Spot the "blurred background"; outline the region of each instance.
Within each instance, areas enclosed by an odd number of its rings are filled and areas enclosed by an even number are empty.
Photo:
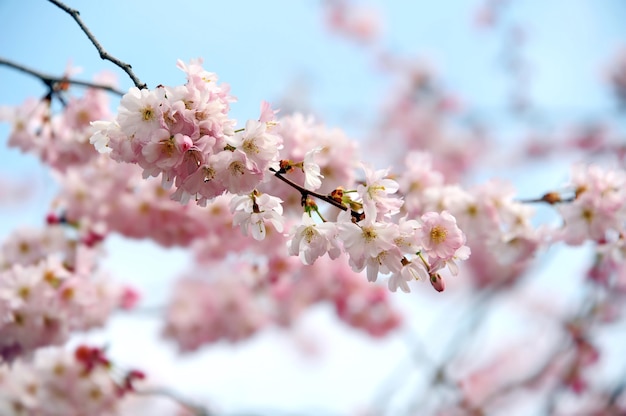
[[[328,125],[341,128],[363,143],[363,160],[380,163],[369,151],[382,139],[375,123],[389,98],[403,83],[398,67],[419,67],[435,79],[437,87],[449,92],[452,123],[483,127],[504,149],[489,166],[465,181],[478,181],[493,175],[511,180],[524,196],[534,197],[563,182],[574,156],[555,157],[532,166],[508,167],[509,153],[533,134],[553,136],[586,126],[611,124],[616,134],[624,134],[624,113],[620,111],[610,79],[617,58],[626,47],[626,3],[620,0],[490,1],[480,0],[435,1],[357,1],[348,3],[354,26],[338,24],[337,2],[268,0],[261,2],[225,1],[69,1],[109,53],[131,64],[138,77],[150,86],[183,84],[185,75],[175,67],[177,59],[203,58],[205,69],[216,73],[238,99],[231,114],[241,122],[258,116],[260,102],[266,99],[285,114],[292,111],[310,112]],[[141,368],[185,397],[236,412],[250,410],[279,414],[303,411],[312,414],[343,414],[370,407],[378,400],[384,401],[410,383],[417,383],[421,348],[437,348],[437,327],[454,318],[455,291],[436,297],[425,284],[412,294],[395,293],[394,300],[406,313],[408,327],[383,340],[375,341],[336,322],[330,310],[318,306],[290,332],[272,330],[238,345],[218,344],[181,358],[170,345],[159,341],[159,318],[148,313],[114,318],[106,329],[87,337],[110,345],[113,359]],[[44,72],[60,76],[69,64],[83,69],[74,78],[89,80],[103,70],[116,74],[123,91],[133,86],[127,76],[109,62],[102,61],[92,45],[70,17],[45,0],[0,1],[0,56]],[[0,236],[4,237],[18,226],[42,224],[56,188],[49,171],[34,157],[6,147],[9,125],[0,123]],[[115,237],[108,242],[107,266],[116,278],[128,280],[141,289],[147,306],[164,304],[172,281],[185,267],[190,257],[183,249],[161,249],[152,243]],[[27,97],[43,97],[47,88],[38,80],[0,65],[0,105],[17,105]],[[565,265],[557,254],[540,265],[546,275],[575,273],[583,260],[575,253]],[[508,323],[494,322],[495,337]],[[115,109],[117,97],[111,97]]]

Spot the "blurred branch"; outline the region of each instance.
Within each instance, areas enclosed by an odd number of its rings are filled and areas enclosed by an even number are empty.
[[[136,87],[140,89],[146,89],[147,85],[141,81],[139,79],[134,73],[130,64],[124,62],[106,52],[98,41],[81,19],[79,11],[71,8],[57,0],[47,0],[49,1],[70,15],[77,23],[82,30],[92,43],[99,53],[101,59],[110,61],[111,62],[126,72],[133,82]]]
[[[157,396],[166,397],[176,402],[185,408],[190,411],[196,416],[212,416],[214,414],[204,407],[199,405],[190,403],[188,400],[182,398],[177,394],[170,390],[165,388],[155,388],[151,389],[138,390],[134,394],[140,395],[153,396]]]
[[[84,87],[104,90],[121,96],[125,93],[109,85],[95,83],[72,79],[65,77],[55,77],[27,67],[7,59],[0,57],[0,64],[40,79],[50,90],[52,92],[58,92],[61,88],[62,84],[70,84]]]

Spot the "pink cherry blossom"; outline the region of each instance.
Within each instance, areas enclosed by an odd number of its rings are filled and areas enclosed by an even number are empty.
[[[403,203],[401,199],[389,195],[396,193],[399,188],[398,182],[388,178],[389,170],[385,169],[374,171],[367,166],[363,166],[366,178],[365,185],[359,185],[357,188],[358,195],[362,198],[364,211],[366,216],[370,216],[375,218],[379,218],[385,215],[392,215],[398,212]]]
[[[270,163],[278,161],[278,152],[281,146],[279,137],[267,131],[267,123],[253,120],[248,120],[244,131],[236,134],[227,140],[228,144],[242,151],[252,163],[257,170],[262,171],[266,170]]]
[[[291,231],[291,238],[288,243],[289,247],[289,254],[293,256],[299,256],[304,264],[311,265],[320,257],[328,253],[331,259],[335,259],[339,256],[340,252],[339,244],[337,238],[337,229],[335,223],[316,223],[309,214],[304,213],[302,217],[302,223]]]
[[[265,223],[270,222],[278,232],[283,232],[282,202],[279,198],[266,194],[259,195],[251,194],[252,195],[236,196],[231,201],[231,211],[234,213],[233,218],[233,226],[239,225],[244,235],[248,235],[249,229],[254,239],[259,240],[264,240],[266,233]]]
[[[442,213],[430,212],[425,214],[420,218],[421,222],[421,227],[419,230],[419,234],[424,253],[430,257],[442,259],[451,259],[455,254],[465,243],[465,237],[462,231],[458,228],[455,218],[444,210]]]
[[[354,271],[362,271],[370,260],[376,258],[381,252],[393,248],[395,245],[393,241],[397,231],[387,223],[377,222],[373,219],[368,217],[359,224],[352,223],[345,215],[343,220],[338,223],[339,237],[343,244],[345,250],[349,256],[349,261]]]
[[[232,151],[225,151],[218,154],[215,160],[216,174],[215,178],[231,193],[240,195],[250,192],[264,180],[264,172],[257,169],[255,165],[250,161],[245,153],[239,150]]]

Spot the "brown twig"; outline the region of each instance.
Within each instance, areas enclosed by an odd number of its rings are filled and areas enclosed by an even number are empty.
[[[285,173],[283,170],[277,170],[270,168],[269,170],[279,179],[300,192],[302,196],[302,200],[305,200],[307,196],[311,196],[324,201],[344,211],[348,211],[348,208],[330,197],[313,191],[308,190],[287,178],[282,175]],[[362,220],[364,218],[364,214],[350,209],[351,215],[353,217],[358,221]]]
[[[57,0],[47,0],[49,1],[70,15],[77,23],[82,30],[92,43],[99,53],[101,59],[110,61],[127,73],[137,88],[142,89],[147,88],[147,85],[141,81],[139,79],[134,73],[130,64],[124,62],[106,52],[98,41],[81,19],[79,11],[71,8]]]
[[[517,202],[522,203],[546,203],[550,205],[553,205],[561,203],[567,203],[575,201],[576,196],[563,197],[557,192],[548,192],[539,198],[531,199],[525,199],[517,200]]]
[[[59,90],[59,86],[65,83],[84,87],[104,90],[118,95],[123,96],[125,93],[109,85],[101,84],[61,77],[52,76],[30,68],[7,59],[0,57],[0,64],[30,75],[40,79],[51,91],[55,92]]]

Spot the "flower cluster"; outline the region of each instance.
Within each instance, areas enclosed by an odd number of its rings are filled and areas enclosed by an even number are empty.
[[[177,281],[166,314],[163,336],[174,341],[182,352],[193,351],[206,344],[224,340],[235,342],[247,339],[270,325],[289,326],[305,311],[316,304],[328,303],[334,306],[338,317],[349,325],[377,337],[382,337],[398,327],[401,321],[399,312],[394,308],[384,287],[369,284],[344,263],[324,258],[308,266],[301,266],[296,258],[284,256],[271,259],[264,268],[244,260],[225,262],[207,261],[201,262],[193,273]]]
[[[102,349],[81,345],[73,351],[58,349],[39,350],[31,362],[19,360],[10,367],[0,364],[0,413],[4,415],[34,415],[47,416],[70,415],[111,415],[122,414],[120,410],[125,394],[133,390],[133,383],[145,377],[143,373],[135,370],[128,372],[118,380],[112,374],[112,365]]]
[[[622,170],[605,169],[594,165],[575,165],[572,169],[571,180],[567,187],[576,195],[571,203],[563,204],[558,207],[564,221],[561,238],[569,244],[580,244],[587,239],[602,243],[608,241],[613,241],[617,239],[626,221],[626,173]]]
[[[93,88],[87,90],[84,96],[78,98],[70,97],[62,112],[53,113],[50,99],[40,100],[30,99],[26,101],[19,107],[6,107],[0,108],[0,120],[10,122],[12,126],[12,131],[9,137],[8,145],[36,155],[45,163],[58,170],[65,171],[68,167],[84,164],[98,155],[89,141],[96,129],[89,124],[94,120],[111,118],[110,104],[106,92]],[[110,76],[104,74],[95,79],[107,85],[115,85]]]
[[[30,354],[39,347],[64,343],[72,331],[83,330],[103,325],[114,308],[122,305],[122,290],[101,278],[94,278],[94,248],[68,239],[59,224],[40,230],[27,229],[15,232],[2,247],[0,254],[0,362],[10,362],[19,356]]]
[[[203,70],[199,60],[186,65],[179,61],[178,65],[187,75],[187,84],[175,87],[160,86],[151,91],[134,88],[122,98],[116,121],[101,121],[93,123],[97,130],[91,141],[102,152],[121,162],[134,163],[142,167],[144,178],[160,176],[165,187],[173,186],[171,198],[184,204],[193,199],[202,206],[224,194],[231,195],[230,209],[233,213],[232,224],[259,241],[267,235],[267,224],[280,233],[286,221],[283,211],[284,191],[266,183],[273,174],[300,194],[297,200],[305,209],[304,225],[293,224],[288,243],[290,253],[301,257],[305,264],[310,264],[327,253],[335,259],[341,251],[346,252],[353,271],[360,272],[367,268],[368,281],[375,281],[379,273],[391,274],[390,289],[409,291],[408,281],[428,278],[437,290],[445,288],[439,270],[449,266],[456,275],[456,260],[464,260],[470,255],[464,236],[451,214],[432,212],[417,221],[398,218],[404,201],[396,195],[400,185],[391,178],[388,170],[374,170],[364,166],[365,181],[361,185],[353,182],[355,160],[351,159],[354,147],[300,116],[277,119],[268,104],[262,104],[260,120],[248,120],[244,128],[234,130],[235,121],[228,118],[229,104],[233,100],[227,89],[217,84],[216,75]],[[324,216],[311,197],[324,200],[343,212]],[[315,193],[318,189],[326,194]]]
[[[165,247],[176,246],[188,246],[193,241],[207,236],[211,227],[207,210],[195,205],[182,206],[171,198],[173,190],[164,189],[156,179],[142,180],[141,169],[135,165],[118,163],[103,155],[84,165],[68,168],[64,175],[58,175],[60,190],[53,203],[54,211],[69,223],[76,225],[79,229],[94,228],[104,235],[115,232],[130,238],[149,238]],[[98,183],[98,187],[93,187],[93,183]]]

